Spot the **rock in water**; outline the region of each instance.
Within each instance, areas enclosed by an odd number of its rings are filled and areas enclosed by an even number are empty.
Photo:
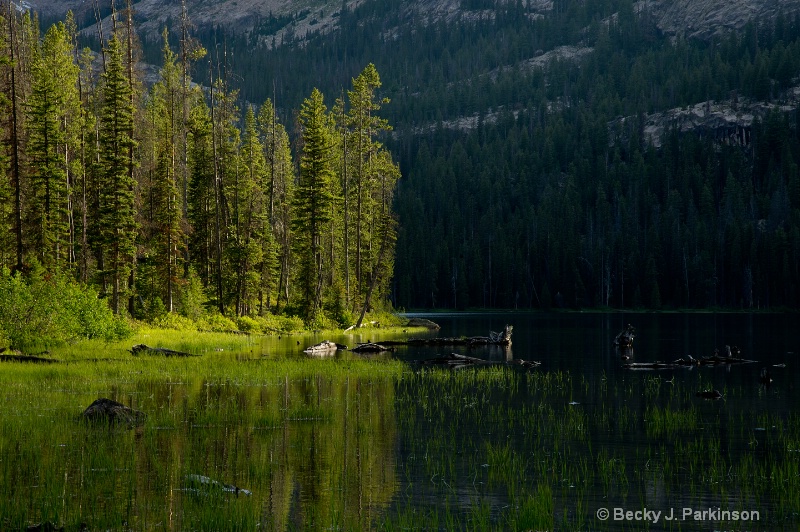
[[[347,349],[347,346],[341,345],[331,341],[326,340],[315,345],[309,347],[304,350],[304,353],[315,356],[322,356],[331,355],[335,354],[337,350],[342,349]]]
[[[146,416],[143,412],[133,409],[110,399],[104,398],[99,398],[92,403],[82,414],[82,419],[92,422],[106,422],[109,424],[124,424],[130,427],[138,426],[144,423]]]

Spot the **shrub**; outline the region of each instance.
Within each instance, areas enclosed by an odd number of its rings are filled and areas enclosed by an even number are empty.
[[[202,331],[217,332],[228,332],[233,330],[237,330],[237,325],[230,319],[218,313],[212,313],[202,317],[197,322],[198,329]]]
[[[179,331],[197,331],[198,329],[196,322],[186,317],[174,312],[168,313],[158,319],[154,320],[153,325],[159,328],[176,330]]]
[[[127,337],[132,333],[130,327],[124,319],[115,316],[93,288],[78,283],[63,274],[45,274],[42,269],[34,266],[32,273],[25,277],[18,273],[13,275],[7,268],[0,269],[0,329],[13,347],[21,347],[30,343],[89,338],[112,340]]]
[[[241,316],[236,319],[236,323],[238,330],[253,333],[262,333],[262,324],[257,320],[248,316]]]

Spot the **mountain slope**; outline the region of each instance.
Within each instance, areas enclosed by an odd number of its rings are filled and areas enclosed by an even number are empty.
[[[732,31],[740,30],[751,21],[766,23],[775,19],[780,15],[790,16],[800,11],[800,1],[796,0],[642,0],[634,7],[641,12],[650,12],[657,22],[657,26],[664,32],[671,35],[680,35],[685,37],[706,39]]]

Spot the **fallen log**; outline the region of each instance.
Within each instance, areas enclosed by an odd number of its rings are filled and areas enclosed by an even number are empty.
[[[437,357],[420,361],[421,365],[445,366],[453,369],[457,369],[463,367],[472,366],[491,365],[492,362],[477,358],[453,353],[446,355],[441,355]]]
[[[352,352],[361,353],[377,353],[390,351],[394,351],[393,347],[388,347],[381,344],[368,342],[366,343],[360,343],[355,347],[351,349]]]
[[[695,359],[689,355],[685,358],[680,358],[671,362],[663,362],[659,361],[653,362],[640,362],[623,364],[622,367],[627,369],[640,370],[671,369],[693,367],[713,367],[723,365],[729,365],[755,363],[755,360],[744,359],[735,357],[723,357],[716,355]]]
[[[131,349],[131,355],[138,356],[141,354],[152,354],[175,357],[199,357],[200,355],[165,348],[151,347],[144,344],[136,344]]]
[[[490,332],[488,336],[460,337],[412,338],[400,341],[397,340],[381,342],[385,346],[400,346],[404,345],[419,346],[480,346],[491,345],[510,346],[513,329],[512,325],[505,325],[503,332]]]
[[[682,366],[713,366],[739,364],[754,363],[757,361],[735,357],[723,357],[715,354],[707,357],[702,357],[699,359],[695,359],[689,355],[687,358],[676,359],[675,363]]]
[[[541,362],[537,361],[528,361],[521,359],[515,359],[510,361],[506,362],[507,365],[516,365],[528,369],[532,369],[541,366]]]
[[[426,366],[445,367],[449,369],[460,369],[468,367],[497,366],[495,365],[518,366],[527,369],[535,368],[541,365],[541,362],[518,359],[509,361],[491,361],[459,354],[455,353],[451,353],[433,358],[419,361],[421,365]]]

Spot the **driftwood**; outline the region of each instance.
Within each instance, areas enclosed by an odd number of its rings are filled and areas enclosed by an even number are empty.
[[[733,357],[723,357],[716,355],[696,359],[690,356],[686,358],[681,358],[671,362],[647,362],[622,364],[624,368],[636,370],[644,370],[667,369],[682,368],[698,366],[699,367],[711,367],[725,365],[753,363],[757,361]]]
[[[367,342],[369,343],[360,343],[355,347],[351,349],[352,352],[361,353],[377,353],[390,351],[394,351],[393,347],[389,347],[376,343]]]
[[[132,347],[131,350],[132,355],[137,356],[141,354],[153,354],[176,357],[197,357],[202,355],[168,349],[167,348],[151,347],[144,344],[137,344]]]
[[[146,418],[144,413],[107,398],[99,398],[92,403],[82,414],[83,419],[90,422],[104,422],[110,425],[115,424],[122,424],[126,425],[130,428],[143,424]]]
[[[542,363],[535,361],[527,361],[519,359],[508,361],[491,361],[458,354],[452,353],[447,355],[443,355],[430,359],[420,361],[420,364],[424,366],[445,367],[449,369],[461,369],[467,367],[476,367],[500,365],[515,366],[519,366],[528,369],[538,367]]]
[[[214,480],[206,476],[194,474],[190,474],[185,477],[186,484],[188,488],[198,493],[221,493],[237,495],[241,494],[249,497],[253,493],[249,490]]]
[[[635,335],[635,328],[629,323],[626,328],[622,331],[617,334],[614,340],[614,345],[619,348],[632,348]]]
[[[315,345],[310,346],[303,351],[305,354],[316,356],[321,356],[332,355],[338,350],[346,350],[348,349],[346,345],[338,344],[329,340],[325,340]]]
[[[421,346],[476,346],[491,345],[510,346],[513,329],[512,325],[505,325],[503,332],[490,332],[488,336],[462,337],[411,338],[403,341],[384,341],[381,345],[388,346],[410,345]]]

